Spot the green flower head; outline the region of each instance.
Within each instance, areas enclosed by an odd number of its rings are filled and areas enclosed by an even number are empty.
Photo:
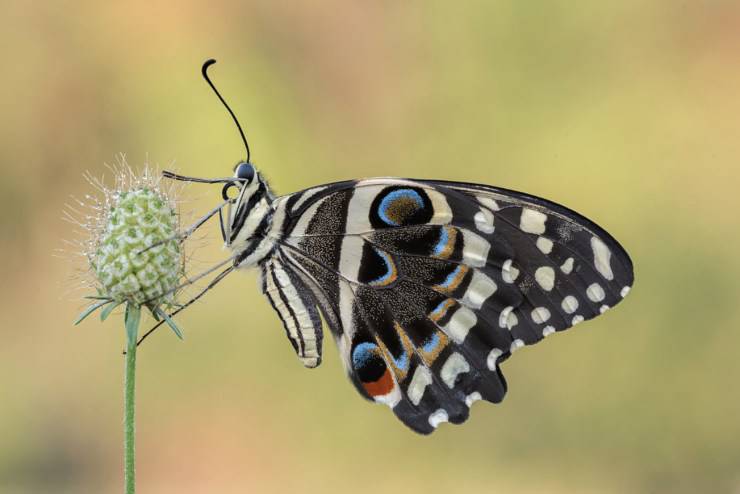
[[[185,258],[179,233],[180,220],[174,187],[162,183],[159,174],[146,165],[140,172],[135,172],[121,159],[118,166],[114,167],[115,185],[109,188],[100,180],[87,176],[88,181],[102,193],[102,197],[86,196],[86,202],[77,201],[93,214],[85,215],[83,221],[74,221],[87,231],[89,236],[83,243],[83,253],[88,265],[89,281],[97,293],[88,297],[98,300],[78,318],[78,322],[97,309],[104,307],[101,316],[104,320],[114,307],[125,304],[128,312],[133,311],[138,314],[143,305],[158,319],[165,318],[179,336],[179,332],[166,314],[168,310],[175,306],[178,289],[185,272]]]
[[[173,303],[175,289],[182,274],[182,252],[178,239],[173,238],[178,228],[178,216],[167,197],[155,188],[142,186],[116,193],[112,197],[112,205],[103,229],[97,241],[97,247],[88,259],[100,285],[100,292],[118,302],[149,303],[155,305],[163,303],[169,305]]]

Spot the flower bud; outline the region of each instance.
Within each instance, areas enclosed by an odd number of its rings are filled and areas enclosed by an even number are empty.
[[[174,291],[183,272],[183,255],[179,240],[175,237],[178,227],[178,216],[167,197],[155,187],[143,185],[127,190],[118,190],[109,196],[110,208],[94,249],[89,258],[92,268],[100,284],[101,293],[118,302],[128,302],[140,305],[146,302],[154,306],[171,304],[174,299]]]

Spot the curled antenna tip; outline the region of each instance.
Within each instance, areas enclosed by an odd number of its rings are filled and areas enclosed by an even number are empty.
[[[216,59],[211,58],[211,59],[206,60],[202,66],[202,72],[203,76],[206,76],[207,69],[212,65],[216,63]]]

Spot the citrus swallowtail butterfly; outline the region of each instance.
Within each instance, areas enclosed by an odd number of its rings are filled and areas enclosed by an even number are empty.
[[[164,173],[168,178],[222,184],[224,202],[194,227],[219,213],[224,241],[233,254],[229,267],[214,279],[209,288],[234,269],[258,267],[263,291],[282,322],[288,338],[301,362],[309,368],[321,364],[323,337],[321,315],[337,344],[348,376],[363,397],[388,405],[402,422],[419,433],[432,433],[440,422],[463,423],[468,417],[470,405],[479,399],[499,403],[508,389],[500,365],[517,349],[603,313],[623,300],[633,282],[633,269],[629,256],[616,240],[598,225],[568,208],[528,194],[485,185],[434,180],[380,178],[337,182],[278,197],[272,195],[265,179],[249,161],[249,149],[238,122],[205,73],[212,60],[203,65],[203,75],[234,118],[247,148],[247,159],[237,164],[233,177],[209,180]]]

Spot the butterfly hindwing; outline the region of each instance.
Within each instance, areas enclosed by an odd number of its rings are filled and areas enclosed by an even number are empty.
[[[281,235],[274,256],[313,299],[299,298],[303,306],[319,307],[339,346],[346,370],[359,392],[367,398],[389,405],[403,422],[418,432],[429,433],[442,421],[461,423],[467,418],[470,404],[479,399],[500,402],[507,387],[498,365],[517,348],[596,316],[620,301],[632,285],[632,266],[628,256],[614,239],[586,218],[554,203],[520,193],[480,185],[391,179],[373,179],[327,185],[277,199],[277,217],[282,218]]]

